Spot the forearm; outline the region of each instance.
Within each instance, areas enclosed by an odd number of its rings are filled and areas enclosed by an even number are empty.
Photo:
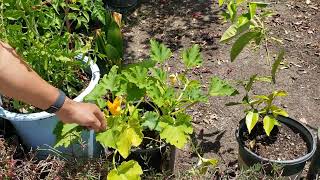
[[[35,106],[41,109],[46,109],[55,102],[59,94],[56,88],[55,88],[42,79],[39,75],[30,68],[28,66],[15,52],[13,48],[6,44],[0,42],[0,93],[12,98],[17,99]]]

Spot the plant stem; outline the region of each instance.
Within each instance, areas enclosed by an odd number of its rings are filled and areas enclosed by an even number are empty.
[[[153,138],[148,137],[144,137],[142,138],[151,140],[161,143],[163,142],[161,140],[157,140]]]
[[[160,112],[157,107],[156,107],[148,101],[146,101],[146,103],[156,110],[159,115],[160,115]]]
[[[192,102],[192,103],[188,105],[184,108],[179,109],[179,110],[172,113],[171,114],[171,115],[175,115],[181,112],[186,110],[187,109],[188,109],[199,102],[200,101],[196,101]]]
[[[116,149],[113,155],[113,160],[112,161],[114,169],[116,169],[117,170],[115,158],[117,153],[118,153],[118,149],[117,151]]]
[[[131,114],[129,119],[131,119],[136,110],[144,99],[146,97],[142,97],[139,101],[137,105],[135,107],[132,113],[133,114]]]
[[[183,91],[182,89],[181,93],[178,98],[177,101],[180,101],[182,97],[184,92],[188,86],[189,84],[189,80],[187,80],[187,82],[184,86]]]

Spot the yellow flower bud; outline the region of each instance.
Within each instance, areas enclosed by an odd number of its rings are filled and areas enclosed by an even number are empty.
[[[175,85],[175,84],[177,80],[177,79],[176,75],[172,74],[169,76],[170,83],[172,86]]]

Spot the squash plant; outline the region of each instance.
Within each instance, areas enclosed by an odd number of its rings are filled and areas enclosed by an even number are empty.
[[[122,37],[120,27],[115,25],[115,20],[110,12],[105,9],[102,1],[98,0],[94,2],[85,0],[75,0],[77,1],[61,0],[44,1],[38,0],[0,0],[0,40],[6,42],[11,45],[24,60],[44,79],[53,85],[67,93],[69,97],[76,97],[84,87],[84,79],[80,77],[87,65],[77,61],[75,57],[80,54],[88,56],[97,61],[103,61],[102,66],[109,67],[114,64],[120,64],[121,59],[120,57],[123,50],[122,45]],[[16,111],[23,109],[29,112],[35,112],[34,108],[18,101],[13,101],[12,105]],[[98,48],[96,44],[98,42],[105,46],[114,47],[114,52],[105,52]],[[101,28],[101,36],[96,37],[93,30]],[[117,54],[117,59],[113,58],[113,54]]]
[[[201,66],[203,62],[199,46],[195,45],[183,51],[181,56],[181,60],[184,65],[185,73],[177,74],[170,74],[168,70],[168,61],[172,54],[171,50],[164,45],[154,40],[150,40],[151,46],[150,59],[136,64],[132,64],[120,71],[118,66],[113,66],[109,73],[103,77],[97,87],[84,100],[95,103],[105,112],[108,129],[104,132],[97,133],[96,140],[104,146],[102,147],[115,149],[113,161],[114,169],[108,173],[108,179],[117,179],[121,177],[125,179],[138,179],[142,173],[140,165],[135,161],[131,160],[127,162],[123,162],[120,166],[116,167],[115,157],[118,152],[125,160],[129,155],[131,149],[139,146],[144,138],[151,138],[144,135],[145,130],[153,131],[160,135],[158,141],[162,141],[181,149],[187,144],[193,131],[192,118],[186,111],[188,109],[199,103],[207,101],[209,96],[230,96],[238,93],[235,89],[226,82],[217,77],[212,77],[208,91],[204,92],[199,81],[188,78],[188,72],[197,67]],[[79,134],[75,137],[73,133],[80,133],[79,129],[74,125],[63,125],[65,131],[57,132],[57,146],[64,145],[68,145],[76,141]],[[202,158],[199,165],[215,164],[217,161]],[[140,103],[149,104],[154,110],[145,111],[140,107]]]

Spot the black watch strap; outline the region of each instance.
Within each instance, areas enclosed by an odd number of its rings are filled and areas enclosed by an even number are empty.
[[[63,105],[65,101],[66,97],[65,93],[59,89],[59,95],[57,99],[53,105],[51,105],[48,109],[44,110],[49,113],[54,113],[58,111]]]

